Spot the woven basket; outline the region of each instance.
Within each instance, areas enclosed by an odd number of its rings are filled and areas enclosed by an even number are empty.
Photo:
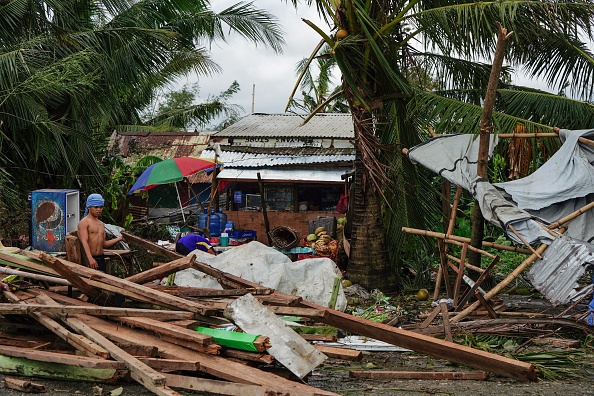
[[[300,235],[295,229],[288,227],[283,226],[279,226],[269,231],[269,235],[272,241],[273,246],[282,250],[288,250],[294,247],[299,245],[300,241]]]

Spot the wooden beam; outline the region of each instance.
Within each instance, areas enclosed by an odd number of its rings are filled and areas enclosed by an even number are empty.
[[[185,311],[177,311],[149,309],[127,308],[112,307],[68,305],[25,304],[16,304],[0,303],[0,314],[4,315],[19,314],[28,314],[34,312],[48,313],[62,315],[69,315],[82,313],[97,316],[103,316],[148,317],[174,319],[182,320],[187,319],[192,319],[195,314]]]
[[[192,361],[200,361],[200,370],[209,374],[226,380],[249,384],[282,389],[290,394],[294,392],[317,393],[324,395],[337,395],[334,393],[325,391],[303,384],[288,380],[270,373],[264,373],[258,369],[217,356],[198,352],[172,344],[156,336],[148,334],[141,330],[129,329],[103,319],[86,315],[78,315],[81,320],[89,323],[93,328],[111,339],[121,342],[134,343],[144,345],[153,345],[159,349],[159,355],[166,358],[181,358]]]
[[[126,368],[122,363],[116,361],[96,358],[49,351],[43,351],[27,348],[0,345],[0,355],[22,358],[37,361],[63,364],[78,367],[82,367],[104,369],[108,369],[121,370]]]
[[[180,297],[222,297],[239,296],[247,294],[260,295],[268,295],[272,293],[273,289],[259,289],[251,288],[229,289],[223,289],[201,288],[185,286],[168,286],[156,285],[151,287],[157,290]]]
[[[176,260],[185,256],[176,252],[163,247],[125,231],[122,231],[121,233],[125,241],[130,244],[134,244],[154,253],[158,255],[172,260]]]
[[[170,325],[166,322],[162,322],[154,319],[137,317],[139,318],[120,318],[119,321],[128,325],[152,331],[160,335],[165,335],[175,337],[179,339],[205,346],[212,344],[214,340],[213,336],[205,334],[192,330]]]
[[[329,313],[320,321],[353,333],[379,340],[419,352],[456,362],[480,369],[491,371],[500,375],[522,381],[531,381],[536,380],[536,373],[533,365],[468,347],[426,336],[409,331],[374,322],[334,310],[327,309]],[[312,308],[322,309],[322,307],[312,303],[303,301],[301,305]]]
[[[156,280],[185,269],[190,268],[195,260],[194,254],[189,256],[180,258],[168,263],[139,273],[129,277],[125,278],[126,281],[141,284]]]
[[[158,371],[199,371],[199,361],[191,361],[180,359],[174,359],[152,358],[142,357],[138,359],[150,367]]]
[[[36,320],[59,337],[65,341],[77,350],[86,355],[101,356],[99,357],[108,358],[109,356],[108,352],[103,348],[82,336],[71,332],[59,323],[58,322],[43,314],[38,312],[31,312],[27,314]],[[22,304],[28,304],[25,302],[20,300],[14,293],[3,291],[4,296],[10,301]]]
[[[61,260],[58,259],[43,252],[39,253],[39,259],[50,266],[68,280],[71,284],[77,288],[83,293],[93,299],[99,298],[102,294],[102,292],[88,284],[88,283],[75,273],[68,267],[63,264]]]
[[[349,371],[349,377],[363,379],[377,379],[382,380],[405,379],[434,380],[487,380],[489,377],[487,373],[483,371],[461,372],[425,372],[403,371],[385,371],[381,370],[365,371],[358,371]]]
[[[266,353],[253,352],[245,351],[234,349],[224,349],[221,351],[221,355],[237,359],[252,361],[267,364],[269,365],[274,363],[275,360],[274,357]]]
[[[12,357],[0,355],[0,371],[4,374],[10,374],[27,377],[48,378],[56,380],[103,382],[113,383],[126,374],[120,370],[110,369],[102,369],[72,366],[53,362],[49,362],[37,361],[24,358]]]
[[[318,345],[314,345],[315,348],[327,356],[331,358],[353,361],[360,361],[363,355],[361,351],[356,350],[352,349],[341,348],[329,346]]]
[[[169,308],[185,310],[202,314],[207,314],[212,313],[212,309],[207,306],[178,297],[166,294],[145,286],[141,285],[86,267],[64,260],[60,262],[77,274],[85,277],[92,278],[85,282],[97,288],[129,296],[136,295],[143,298],[147,301],[164,306]],[[26,255],[29,257],[40,259],[42,252],[26,251]]]
[[[44,393],[47,391],[45,385],[36,383],[30,381],[13,378],[9,377],[4,377],[5,388],[17,390],[22,392],[31,393]]]
[[[323,394],[315,391],[310,392],[292,391],[277,387],[272,387],[244,384],[232,383],[223,381],[183,376],[171,374],[165,374],[167,377],[167,383],[174,388],[179,388],[224,395],[228,395],[235,396],[239,395],[244,396],[269,396],[273,395],[294,396],[314,396]],[[334,393],[322,393],[325,395],[339,395]]]

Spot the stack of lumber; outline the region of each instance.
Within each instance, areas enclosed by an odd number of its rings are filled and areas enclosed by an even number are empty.
[[[281,342],[290,334],[278,334],[289,331],[309,347],[307,341],[286,327],[273,325],[275,315],[289,315],[307,318],[361,335],[522,381],[535,380],[535,371],[532,365],[412,332],[373,322],[304,301],[301,297],[285,295],[195,261],[194,256],[184,257],[125,232],[126,241],[149,250],[173,261],[123,279],[36,251],[24,251],[19,255],[0,253],[1,270],[44,286],[28,287],[3,282],[0,313],[5,319],[0,327],[35,334],[24,341],[12,333],[0,333],[0,371],[27,376],[110,382],[127,375],[158,395],[176,395],[174,388],[198,390],[220,394],[241,395],[331,395],[335,394],[287,378],[303,377],[321,362],[319,350],[309,351],[302,347],[282,348],[288,345],[298,345],[297,341]],[[153,281],[187,268],[192,268],[215,277],[224,290],[198,288],[157,286]],[[218,336],[194,331],[198,327],[217,327],[235,324],[247,333],[254,327],[262,330],[259,335],[246,342],[250,348],[236,349]],[[353,360],[361,357],[356,351],[342,351],[337,348],[320,347],[328,356]],[[264,370],[276,360],[292,372],[280,375]],[[23,373],[11,368],[24,363],[31,370]],[[43,333],[58,336],[42,338]]]

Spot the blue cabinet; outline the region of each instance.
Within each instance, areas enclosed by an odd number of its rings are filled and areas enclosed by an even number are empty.
[[[50,252],[65,252],[65,237],[69,232],[77,230],[78,224],[80,220],[80,214],[79,191],[68,189],[42,189],[31,192],[31,206],[32,210],[31,219],[31,246],[35,249]]]

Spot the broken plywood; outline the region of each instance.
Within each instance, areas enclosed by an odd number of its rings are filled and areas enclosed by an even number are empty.
[[[245,332],[264,335],[270,339],[271,347],[267,352],[301,379],[328,358],[316,349],[291,329],[280,319],[276,315],[261,304],[252,295],[248,294],[237,299],[229,305],[224,315],[232,320]]]

